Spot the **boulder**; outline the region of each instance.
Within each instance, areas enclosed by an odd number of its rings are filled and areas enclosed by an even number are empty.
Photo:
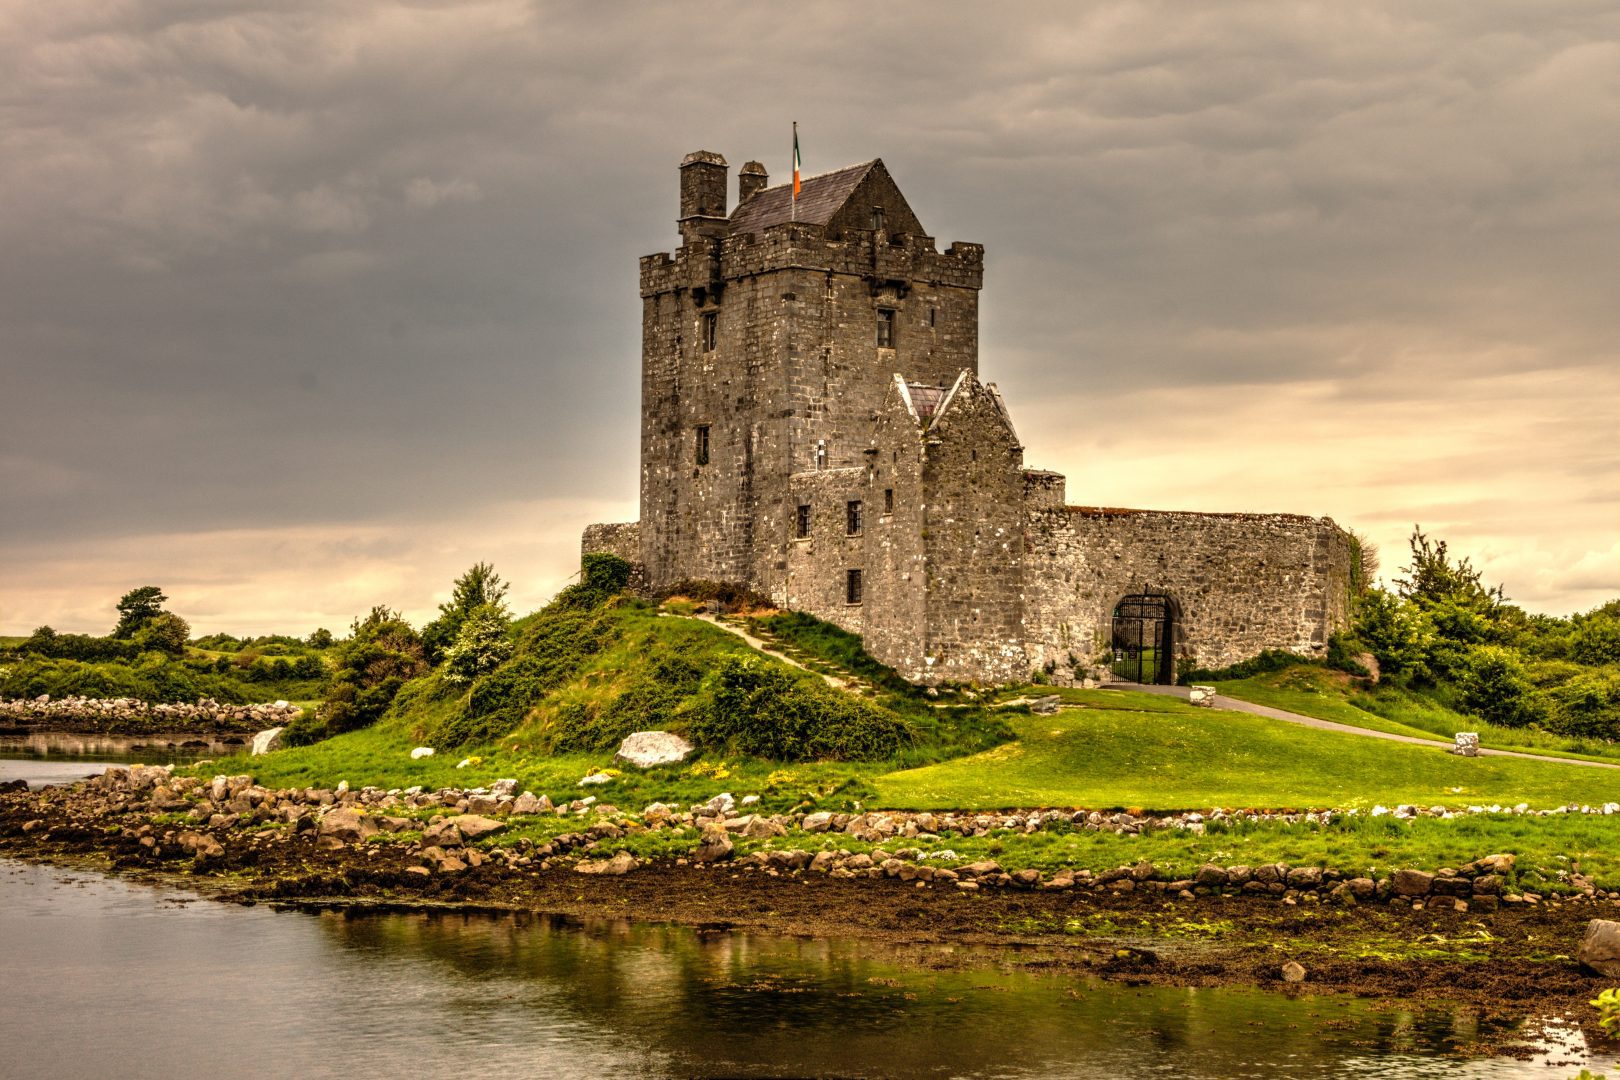
[[[1459,756],[1472,757],[1480,756],[1480,741],[1478,732],[1459,732],[1454,735],[1455,745],[1450,752]]]
[[[328,812],[321,820],[318,829],[318,836],[322,838],[330,838],[349,843],[362,841],[379,831],[379,824],[374,818],[357,810],[348,808],[340,808]]]
[[[434,748],[425,746],[420,746],[413,749],[410,754],[411,760],[418,760],[433,756],[435,752]]]
[[[444,820],[456,827],[464,841],[470,843],[505,830],[507,825],[499,821],[475,814],[459,814]]]
[[[735,846],[732,841],[722,830],[706,830],[700,843],[691,856],[695,862],[702,863],[716,862],[729,858],[733,853]]]
[[[1197,707],[1214,708],[1216,694],[1216,687],[1204,685],[1194,685],[1189,688],[1189,703]]]
[[[1223,867],[1215,864],[1204,864],[1198,868],[1193,879],[1196,885],[1207,887],[1218,887],[1225,886],[1229,879],[1227,872]]]
[[[284,744],[283,737],[284,727],[277,727],[258,732],[253,737],[250,750],[250,756],[257,756],[269,753],[282,748]]]
[[[660,765],[680,763],[695,752],[695,747],[680,736],[669,732],[655,731],[642,731],[631,734],[624,739],[615,756],[615,760],[643,769],[648,769]]]
[[[825,832],[830,828],[833,815],[825,810],[806,815],[801,824],[803,831],[810,833]]]
[[[637,869],[640,864],[629,852],[620,852],[610,859],[579,862],[575,867],[576,873],[611,876],[620,876]]]
[[[541,799],[536,797],[532,792],[526,791],[515,799],[511,806],[511,813],[522,815],[529,815],[541,813],[545,809],[549,809],[549,802],[543,806]]]
[[[1433,885],[1434,875],[1422,871],[1402,869],[1395,872],[1392,879],[1393,890],[1398,895],[1408,897],[1420,897],[1428,895]]]
[[[1601,976],[1611,979],[1620,979],[1620,922],[1600,919],[1589,920],[1577,954],[1577,960],[1588,969]]]
[[[1290,960],[1283,964],[1280,972],[1282,980],[1287,983],[1303,983],[1308,975],[1305,967],[1296,961]]]
[[[1030,703],[1029,707],[1031,712],[1038,715],[1050,715],[1058,712],[1061,705],[1061,697],[1057,695],[1048,695],[1037,699]]]
[[[596,772],[588,775],[581,779],[578,786],[588,786],[603,785],[611,782],[613,777],[607,773],[603,772]]]

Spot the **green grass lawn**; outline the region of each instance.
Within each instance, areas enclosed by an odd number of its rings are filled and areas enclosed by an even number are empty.
[[[1451,743],[1456,731],[1478,731],[1483,747],[1585,760],[1620,762],[1620,744],[1578,739],[1530,729],[1502,727],[1456,712],[1425,696],[1393,687],[1376,688],[1369,692],[1354,690],[1345,677],[1317,667],[1299,667],[1246,679],[1215,683],[1220,693],[1246,701],[1372,730]]]
[[[1529,803],[1540,808],[1568,803],[1620,801],[1620,771],[1499,758],[1463,759],[1432,749],[1318,730],[1233,712],[1201,710],[1171,699],[1120,691],[1068,691],[1062,696],[1087,705],[1051,716],[1012,716],[1017,740],[979,754],[875,778],[879,804],[904,809],[1063,806],[1142,808],[1160,810],[1223,807],[1366,807],[1404,803],[1452,806]]]

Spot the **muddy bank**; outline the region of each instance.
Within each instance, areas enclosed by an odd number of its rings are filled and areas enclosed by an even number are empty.
[[[1493,1013],[1594,1015],[1587,1002],[1609,983],[1586,973],[1571,959],[1588,919],[1617,914],[1617,900],[1588,894],[1501,907],[1395,896],[1302,902],[1300,890],[1248,890],[1119,877],[1097,882],[989,867],[931,868],[903,858],[821,860],[794,849],[740,853],[728,848],[765,817],[726,831],[739,817],[708,820],[701,845],[677,856],[636,858],[612,842],[629,828],[656,835],[661,822],[564,808],[572,832],[543,841],[508,835],[506,820],[466,812],[476,795],[439,796],[439,813],[409,818],[398,794],[333,791],[267,793],[243,777],[201,781],[138,768],[67,788],[0,793],[0,856],[100,866],[134,874],[181,877],[188,886],[223,900],[362,908],[458,905],[589,917],[615,916],[709,928],[872,940],[890,946],[954,944],[997,946],[1006,962],[1138,982],[1202,987],[1235,984],[1287,987],[1291,992],[1345,992],[1382,998],[1460,1001]],[[1287,983],[1284,968],[1290,960],[1303,967],[1303,981]]]

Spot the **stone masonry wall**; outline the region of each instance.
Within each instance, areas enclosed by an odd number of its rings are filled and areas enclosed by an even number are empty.
[[[1031,669],[1053,661],[1061,673],[1073,658],[1081,670],[1109,649],[1113,607],[1126,595],[1143,592],[1166,592],[1178,607],[1177,652],[1204,667],[1220,667],[1246,659],[1266,649],[1284,649],[1307,655],[1322,655],[1329,635],[1347,623],[1351,556],[1348,536],[1330,520],[1288,515],[1183,513],[1071,507],[1028,510],[1025,629]]]

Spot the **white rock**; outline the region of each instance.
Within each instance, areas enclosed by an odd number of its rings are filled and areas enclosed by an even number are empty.
[[[1215,702],[1216,688],[1212,686],[1202,685],[1192,685],[1189,690],[1189,702],[1193,705],[1201,707],[1212,708]]]
[[[418,760],[433,756],[435,752],[434,748],[425,746],[419,746],[411,751],[410,756],[412,760]]]
[[[279,699],[274,702],[274,708],[279,709],[286,709],[290,707],[290,702],[284,699]]]
[[[579,786],[603,785],[611,782],[614,777],[602,772],[598,772],[586,776],[579,782]]]
[[[466,758],[459,762],[456,767],[458,769],[462,769],[471,766],[473,763],[471,758]]]
[[[754,805],[760,801],[760,796],[751,794],[743,797],[741,801],[740,805],[747,806]]]
[[[282,748],[283,744],[282,734],[286,728],[276,727],[259,732],[254,735],[250,750],[250,756],[256,756],[269,753]]]
[[[644,769],[660,765],[682,762],[695,751],[695,747],[680,736],[672,733],[659,731],[644,731],[633,733],[624,739],[615,757],[619,761]]]

